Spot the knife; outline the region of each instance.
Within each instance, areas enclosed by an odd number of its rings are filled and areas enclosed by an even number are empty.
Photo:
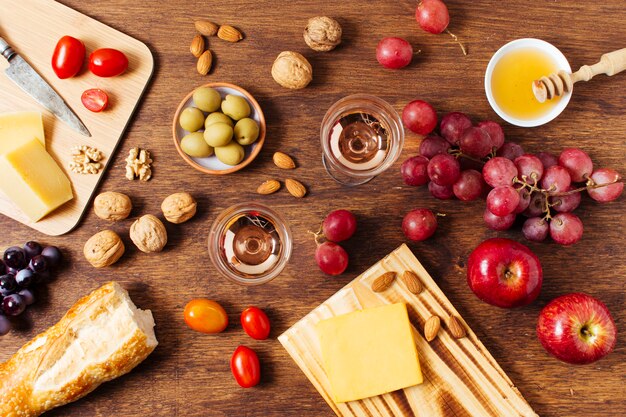
[[[7,59],[10,65],[5,71],[7,76],[24,91],[32,97],[39,103],[75,130],[86,136],[91,137],[91,134],[79,118],[69,107],[62,98],[22,57],[14,51],[8,43],[0,37],[0,55]]]

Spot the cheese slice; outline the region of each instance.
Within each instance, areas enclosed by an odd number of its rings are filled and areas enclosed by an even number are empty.
[[[73,197],[70,181],[55,161],[46,151],[38,139],[34,138],[0,156],[0,188],[32,221],[37,221],[64,203],[72,199]]]
[[[416,346],[414,341],[405,303],[398,303],[380,307],[362,310],[339,316],[319,322],[316,327],[321,346],[324,368],[329,379],[334,399],[336,403],[356,400],[378,395],[419,384],[423,382]]]
[[[34,111],[19,112],[0,114],[0,155],[10,151],[18,147],[35,138],[45,147],[45,142],[42,113]]]

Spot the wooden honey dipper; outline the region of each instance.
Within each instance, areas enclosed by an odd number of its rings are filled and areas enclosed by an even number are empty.
[[[538,80],[533,81],[532,87],[535,98],[541,103],[568,92],[573,91],[573,84],[579,81],[588,81],[596,75],[603,73],[609,76],[614,75],[626,69],[626,47],[603,55],[598,63],[590,66],[586,65],[582,66],[577,72],[570,74],[561,69],[558,73],[553,73],[547,76],[543,76]]]

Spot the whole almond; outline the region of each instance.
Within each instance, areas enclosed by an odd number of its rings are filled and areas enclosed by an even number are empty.
[[[263,195],[267,195],[272,194],[279,190],[280,189],[280,185],[279,181],[275,180],[270,180],[263,182],[257,189],[257,193]]]
[[[201,55],[198,60],[197,65],[197,71],[202,75],[207,75],[211,68],[212,62],[212,54],[210,50],[205,50]]]
[[[297,198],[301,198],[305,196],[307,192],[307,191],[304,185],[300,182],[296,180],[292,179],[286,179],[285,182],[286,187],[289,193],[293,196]]]
[[[217,34],[219,27],[218,25],[210,21],[206,20],[197,20],[194,24],[197,31],[201,34],[205,36],[214,36]]]
[[[216,35],[221,39],[231,42],[237,42],[243,39],[243,36],[240,31],[232,26],[228,25],[221,25]]]
[[[466,331],[465,329],[459,320],[454,316],[450,316],[448,320],[448,328],[451,334],[454,338],[458,339],[462,338],[466,336]]]
[[[275,152],[273,156],[273,161],[275,165],[279,168],[284,169],[293,169],[296,167],[295,163],[292,158],[288,155],[282,152]]]
[[[424,336],[428,342],[432,341],[437,335],[440,328],[440,316],[434,315],[429,318],[425,323],[424,328]]]
[[[375,292],[382,292],[389,288],[392,284],[396,277],[396,272],[390,271],[383,274],[374,280],[372,284],[372,290]]]
[[[202,35],[195,35],[191,43],[190,47],[190,51],[197,59],[201,56],[205,49],[205,43],[204,39]]]
[[[422,292],[423,286],[417,275],[413,272],[408,270],[403,273],[401,278],[404,283],[409,291],[414,294],[418,294]]]

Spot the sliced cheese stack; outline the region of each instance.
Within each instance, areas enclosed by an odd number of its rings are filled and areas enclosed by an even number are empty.
[[[70,181],[55,161],[46,151],[41,114],[36,112],[21,112],[0,115],[0,190],[6,194],[32,221],[38,221],[52,211],[73,198]]]

